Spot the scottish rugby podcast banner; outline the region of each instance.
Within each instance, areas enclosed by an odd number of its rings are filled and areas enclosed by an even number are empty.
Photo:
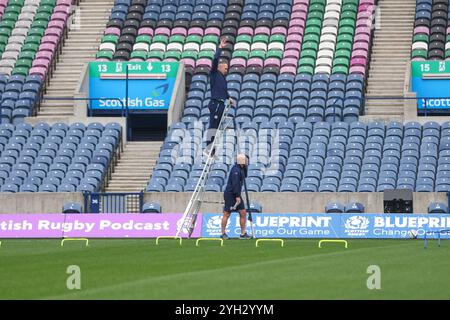
[[[423,238],[426,231],[441,231],[441,238],[450,238],[450,215],[414,214],[275,214],[269,213],[267,214],[253,214],[253,221],[255,237],[260,238],[367,238],[377,239],[390,238],[396,239],[410,238],[412,233],[417,233],[419,238]],[[203,214],[202,237],[218,237],[221,233],[221,214]],[[232,214],[225,232],[231,237],[238,237],[240,233],[239,215]],[[249,222],[247,220],[247,233],[251,231]],[[427,237],[436,237],[436,233]]]
[[[100,99],[91,101],[91,108],[95,110],[121,110],[123,105],[127,103],[130,110],[166,110],[169,108],[179,64],[176,62],[90,62],[89,67],[89,98]],[[126,102],[126,65],[128,65],[129,74],[128,87],[128,99]]]
[[[174,236],[177,230],[177,226],[181,223],[182,214],[2,214],[0,217],[0,238],[51,238],[74,237],[101,238],[152,238],[160,236]],[[192,237],[199,237],[201,230],[201,222],[202,218],[200,214],[197,218],[199,222],[195,228]],[[182,237],[187,237],[187,234],[181,234]]]

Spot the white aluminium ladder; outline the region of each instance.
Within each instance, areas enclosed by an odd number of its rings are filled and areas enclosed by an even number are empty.
[[[225,108],[213,141],[208,153],[205,164],[195,189],[190,199],[182,217],[182,224],[177,225],[177,230],[176,237],[179,237],[181,232],[187,233],[190,239],[195,226],[196,219],[202,204],[205,187],[212,165],[215,159],[215,150],[216,146],[222,138],[225,131],[232,122],[229,119],[228,113],[231,107],[227,100],[225,104]]]

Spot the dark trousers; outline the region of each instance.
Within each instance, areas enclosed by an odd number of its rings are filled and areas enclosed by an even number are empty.
[[[218,129],[222,116],[224,112],[225,106],[224,102],[217,101],[215,100],[211,100],[208,106],[210,112],[209,127],[207,134],[207,143],[208,145],[214,141],[216,130]]]

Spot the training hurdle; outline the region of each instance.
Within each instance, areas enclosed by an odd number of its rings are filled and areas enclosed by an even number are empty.
[[[282,248],[283,246],[284,248],[284,240],[282,239],[257,239],[255,245],[255,247],[259,247],[259,242],[280,242]]]
[[[221,244],[220,245],[221,247],[225,245],[223,243],[223,239],[219,238],[198,238],[196,241],[196,245],[198,248],[200,241],[220,241]]]
[[[318,246],[320,248],[322,248],[322,243],[343,243],[346,249],[347,247],[348,249],[348,242],[345,240],[337,240],[327,239],[323,239],[319,241]]]
[[[162,239],[172,239],[179,240],[179,244],[181,247],[182,243],[182,237],[178,236],[160,236],[156,238],[156,245],[159,245],[159,240]]]
[[[64,246],[64,242],[67,241],[85,241],[85,246],[89,246],[89,240],[86,238],[65,238],[61,240],[61,242],[60,246]]]
[[[424,235],[424,249],[427,249],[428,245],[428,239],[427,235],[431,235],[436,234],[438,235],[438,247],[442,246],[441,245],[441,233],[450,232],[450,229],[442,229],[444,230],[432,231],[427,231]]]

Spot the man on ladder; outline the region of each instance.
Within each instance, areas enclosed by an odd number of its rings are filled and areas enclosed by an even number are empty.
[[[224,214],[222,220],[221,229],[222,233],[221,238],[225,240],[229,238],[226,232],[227,223],[232,211],[237,210],[240,216],[240,224],[241,230],[240,239],[252,239],[245,230],[246,228],[246,210],[241,195],[242,186],[246,177],[246,167],[248,164],[247,158],[245,154],[237,154],[237,163],[232,167],[224,194]]]
[[[209,74],[211,91],[211,98],[208,106],[210,114],[209,128],[207,132],[207,147],[205,151],[206,155],[214,154],[214,150],[212,150],[213,142],[223,114],[225,109],[225,102],[228,98],[230,105],[233,105],[233,101],[229,96],[227,88],[226,75],[228,71],[228,64],[224,61],[219,61],[221,53],[227,42],[226,38],[222,38],[218,47],[216,50],[211,69]]]

